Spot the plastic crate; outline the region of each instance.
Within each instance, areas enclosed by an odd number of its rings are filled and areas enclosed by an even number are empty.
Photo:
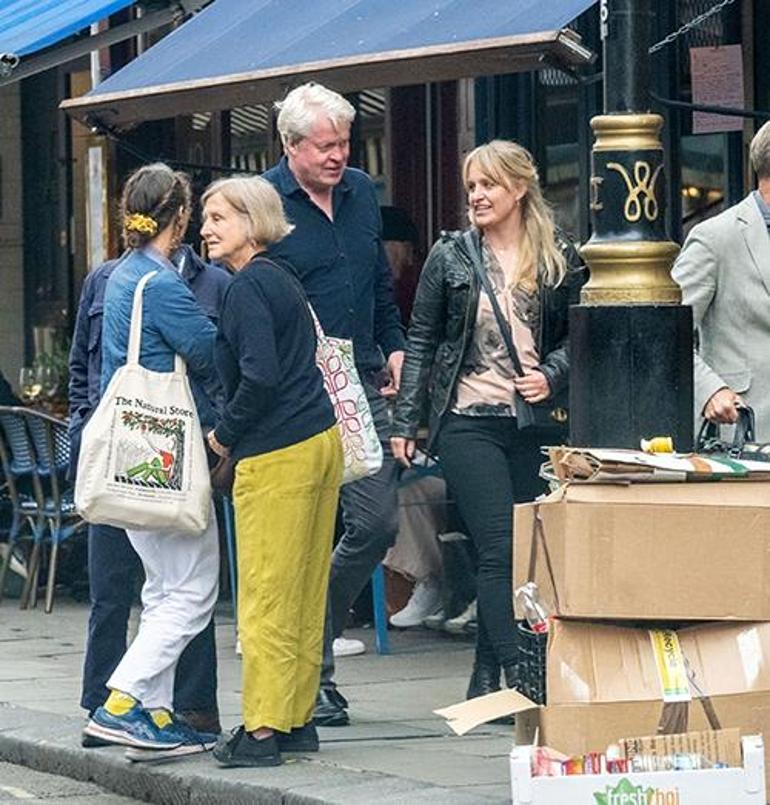
[[[610,805],[766,805],[763,740],[761,735],[742,737],[743,767],[690,771],[657,772],[551,777],[533,777],[531,771],[532,746],[514,747],[510,756],[512,799],[514,805]]]
[[[517,626],[518,630],[518,656],[519,692],[537,704],[546,705],[546,654],[548,634],[533,632],[525,622],[519,622]]]

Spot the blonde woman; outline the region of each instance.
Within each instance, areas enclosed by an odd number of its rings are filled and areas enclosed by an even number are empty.
[[[516,631],[512,611],[512,503],[532,500],[542,489],[537,470],[541,461],[537,436],[517,427],[515,394],[530,403],[542,402],[568,386],[567,328],[569,303],[576,302],[582,274],[575,249],[555,231],[552,215],[542,195],[531,154],[515,142],[493,141],[474,149],[465,160],[462,171],[472,227],[469,233],[448,233],[434,245],[422,272],[413,309],[391,443],[397,460],[409,467],[423,403],[430,401],[430,442],[436,446],[447,482],[478,553],[478,627],[475,663],[468,690],[468,699],[500,689],[501,668],[509,688],[517,685]],[[485,273],[510,333],[525,374],[518,378],[490,299],[483,288],[473,262]]]
[[[224,299],[215,354],[227,401],[217,427],[208,435],[211,449],[236,460],[234,492],[238,565],[238,622],[243,654],[243,723],[213,749],[217,761],[228,766],[267,766],[280,764],[282,751],[318,751],[318,736],[311,720],[319,683],[324,619],[334,525],[342,473],[342,448],[335,417],[315,361],[316,334],[303,289],[288,268],[266,259],[263,252],[290,232],[277,191],[261,177],[220,179],[203,194],[203,235],[211,259],[228,264],[235,274]]]

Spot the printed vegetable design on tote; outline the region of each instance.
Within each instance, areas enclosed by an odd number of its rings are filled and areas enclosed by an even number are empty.
[[[181,418],[164,418],[132,411],[122,411],[120,418],[122,433],[117,445],[115,473],[115,481],[132,485],[159,487],[176,490],[182,490],[182,475],[186,422]]]

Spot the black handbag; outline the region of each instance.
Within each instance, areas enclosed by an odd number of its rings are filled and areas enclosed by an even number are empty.
[[[742,405],[737,408],[738,412],[738,419],[736,423],[732,442],[721,439],[720,424],[704,419],[698,435],[696,451],[700,453],[722,455],[735,459],[743,459],[770,462],[770,443],[761,444],[756,442],[755,415],[752,407]]]
[[[518,393],[513,394],[518,430],[535,430],[542,439],[557,442],[566,441],[568,434],[568,390],[565,389],[538,403],[529,403]],[[513,340],[510,327],[501,310],[486,273],[478,250],[470,232],[466,232],[463,237],[470,254],[474,270],[489,299],[499,328],[517,376],[521,377],[525,374]]]

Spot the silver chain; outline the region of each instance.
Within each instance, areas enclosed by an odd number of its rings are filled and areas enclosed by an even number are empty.
[[[701,24],[711,17],[719,13],[726,7],[734,3],[736,0],[722,0],[710,9],[694,18],[689,22],[683,25],[677,30],[669,34],[663,39],[651,46],[648,51],[651,54],[674,42],[678,38],[682,36]]]

